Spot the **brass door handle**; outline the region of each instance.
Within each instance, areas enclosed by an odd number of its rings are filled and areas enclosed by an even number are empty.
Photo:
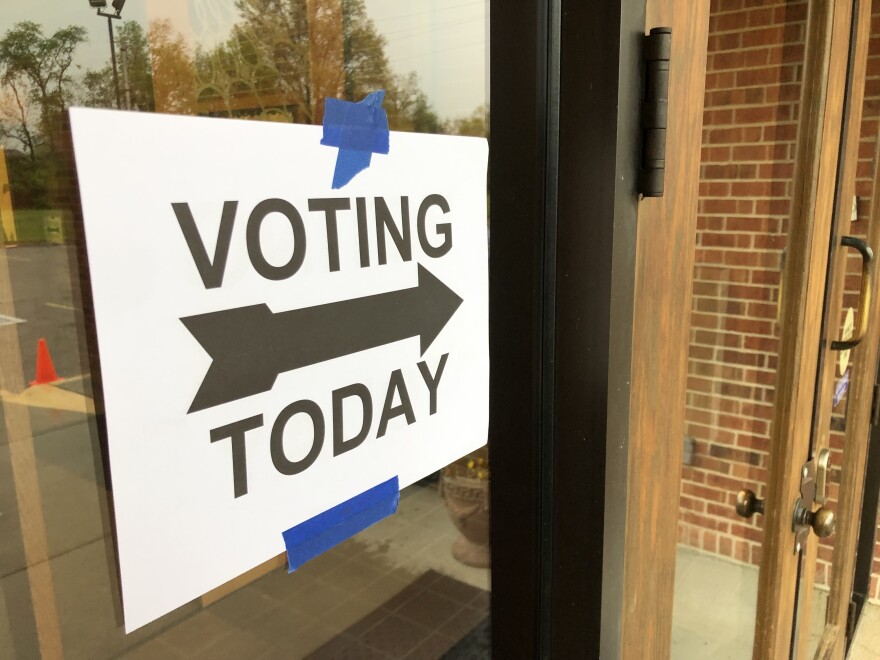
[[[842,246],[856,249],[860,253],[862,260],[862,272],[857,334],[848,340],[836,340],[831,343],[831,349],[837,351],[849,350],[859,344],[866,335],[869,319],[869,312],[872,295],[872,277],[874,256],[871,248],[861,239],[850,236],[844,236],[841,240]]]
[[[745,518],[750,518],[756,513],[764,514],[764,500],[757,498],[754,492],[747,489],[745,489],[738,492],[735,507],[737,514]]]
[[[836,519],[833,511],[823,507],[812,514],[810,522],[811,527],[816,535],[820,538],[827,538],[834,534],[836,530]]]
[[[826,538],[834,534],[836,527],[836,517],[833,511],[824,507],[813,511],[813,504],[824,504],[827,497],[827,486],[830,469],[830,449],[824,447],[814,458],[803,466],[801,473],[800,495],[795,502],[792,517],[792,530],[795,534],[795,552],[799,552],[805,547],[810,528],[820,538]]]
[[[811,528],[819,538],[826,538],[834,534],[836,530],[836,517],[832,510],[821,507],[815,511],[804,508],[801,503],[800,507],[796,506],[795,511],[795,525],[802,528]]]

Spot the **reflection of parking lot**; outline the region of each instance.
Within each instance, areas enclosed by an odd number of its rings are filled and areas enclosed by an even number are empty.
[[[0,638],[0,657],[38,657],[37,638],[56,624],[45,619],[65,603],[61,587],[77,575],[68,575],[59,567],[84,548],[103,548],[108,526],[102,511],[97,440],[94,418],[83,413],[90,408],[81,393],[90,394],[90,383],[84,361],[84,340],[76,324],[80,302],[71,289],[71,276],[76,277],[74,248],[48,245],[10,248],[2,250],[3,282],[3,312],[8,317],[0,320],[0,349],[7,354],[20,352],[21,371],[14,359],[3,362],[11,370],[4,373],[0,422]],[[36,371],[37,341],[46,338],[57,372],[64,380],[52,386],[28,387]],[[37,611],[43,624],[38,635]],[[43,557],[50,559],[46,567],[38,561]],[[92,577],[93,586],[101,583]]]
[[[22,246],[5,250],[12,286],[14,316],[24,322],[17,324],[23,369],[22,388],[35,376],[37,343],[40,337],[46,338],[58,375],[67,378],[79,377],[87,372],[83,332],[75,325],[81,305],[80,296],[75,297],[71,289],[71,279],[78,276],[75,249],[70,246]]]

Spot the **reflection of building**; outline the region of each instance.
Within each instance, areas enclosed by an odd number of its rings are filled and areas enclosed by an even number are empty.
[[[231,27],[238,18],[238,14],[233,3],[222,0],[188,0],[182,4],[187,6],[193,32],[199,43],[208,45],[219,43],[227,38]]]
[[[207,116],[248,117],[320,124],[323,112],[323,99],[328,96],[339,97],[343,94],[346,77],[343,54],[343,6],[341,0],[320,3],[312,0],[290,3],[284,12],[267,12],[260,1],[244,2],[240,13],[230,9],[230,5],[212,0],[190,0],[187,12],[176,11],[177,21],[167,22],[168,9],[163,0],[154,0],[152,13],[157,17],[151,21],[151,51],[157,109],[179,112],[182,101],[192,113]],[[192,98],[180,99],[182,78],[188,80]]]
[[[2,236],[0,236],[3,243],[14,243],[17,239],[13,211],[11,189],[9,179],[7,163],[7,154],[12,155],[10,151],[0,147],[0,227],[2,227]]]

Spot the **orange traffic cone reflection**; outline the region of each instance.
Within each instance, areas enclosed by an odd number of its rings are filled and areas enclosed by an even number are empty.
[[[42,385],[51,383],[60,380],[57,374],[45,339],[41,337],[38,342],[38,346],[36,368],[36,376],[34,381],[31,381],[30,385]]]

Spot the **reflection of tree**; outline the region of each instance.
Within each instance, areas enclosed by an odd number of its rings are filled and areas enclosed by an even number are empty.
[[[324,97],[346,97],[356,100],[377,89],[385,89],[391,129],[437,132],[441,126],[413,74],[399,78],[392,74],[385,53],[385,41],[367,15],[363,0],[236,0],[241,19],[231,28],[229,38],[214,48],[196,54],[199,113],[228,116],[258,116],[264,118],[280,114],[293,121],[303,123],[322,123]]]
[[[184,0],[188,7],[192,30],[198,42],[203,43],[217,43],[225,39],[228,35],[230,27],[238,19],[238,12],[233,1],[228,0]]]
[[[346,72],[345,45],[343,37],[344,30],[351,23],[352,13],[350,8],[346,7],[350,2],[343,4],[342,0],[332,0],[319,2],[314,1],[308,3],[310,70],[312,90],[310,109],[311,123],[321,123],[323,119],[323,109],[324,99],[328,97],[340,98],[345,92]],[[357,20],[359,25],[367,20],[361,4],[360,9],[361,15]],[[347,24],[343,17],[343,8],[347,11]]]
[[[355,101],[378,89],[384,89],[390,127],[395,130],[484,134],[485,119],[478,115],[441,124],[414,74],[395,76],[385,54],[385,40],[368,16],[364,0],[204,0],[196,5],[196,29],[204,38],[196,49],[168,20],[151,22],[147,31],[137,22],[127,21],[118,28],[119,45],[126,45],[129,86],[134,109],[180,114],[248,117],[321,124],[324,97],[340,97]],[[9,148],[10,174],[17,205],[62,205],[69,189],[67,140],[62,138],[64,112],[76,91],[85,105],[115,107],[112,66],[86,72],[78,88],[72,76],[74,52],[87,36],[84,28],[70,25],[47,36],[39,24],[27,21],[14,24],[0,40],[0,141]]]
[[[41,25],[28,21],[15,24],[0,41],[0,69],[2,73],[2,82],[21,100],[27,99],[37,104],[40,110],[40,129],[54,152],[57,142],[61,116],[72,94],[72,79],[69,74],[76,47],[86,39],[86,30],[80,26],[70,26],[60,29],[50,36],[44,36]]]
[[[137,21],[125,21],[117,31],[117,41],[120,51],[125,48],[126,56],[124,65],[121,57],[119,67],[126,66],[132,109],[147,111],[153,110],[153,86],[148,39],[142,26]],[[96,107],[116,107],[116,100],[111,63],[108,63],[99,70],[90,70],[83,76],[83,83],[86,89],[86,94],[82,101],[86,105]]]
[[[343,54],[341,7],[340,0],[318,1],[306,0],[237,0],[240,19],[232,28],[228,39],[211,50],[201,52],[197,55],[200,105],[213,114],[221,113],[233,115],[264,113],[271,107],[283,111],[294,121],[305,123],[320,123],[324,96],[340,97],[345,77]],[[360,16],[354,20],[359,23],[367,20],[359,0]]]
[[[439,118],[431,108],[427,97],[419,87],[417,74],[412,72],[408,75],[395,77],[386,85],[388,89],[385,105],[392,130],[410,131],[426,133],[439,133],[442,127]]]
[[[482,105],[477,108],[467,117],[453,119],[447,122],[444,128],[444,132],[451,134],[457,135],[481,137],[488,137],[488,106]]]
[[[28,20],[16,24],[0,38],[0,83],[4,87],[0,96],[0,139],[21,148],[23,156],[7,151],[11,187],[16,205],[41,207],[63,205],[68,199],[72,184],[69,168],[67,141],[64,137],[64,112],[71,100],[75,87],[70,73],[76,47],[86,39],[86,30],[79,26],[67,26],[46,37],[41,26]]]
[[[38,114],[35,110],[32,98],[21,89],[21,83],[13,78],[8,79],[2,78],[5,88],[0,95],[0,138],[11,139],[21,146],[31,162],[36,160],[39,136],[36,124]]]
[[[194,62],[184,38],[172,28],[169,20],[157,20],[150,23],[148,38],[152,67],[153,94],[156,111],[160,112],[180,114],[196,114],[196,79]]]

